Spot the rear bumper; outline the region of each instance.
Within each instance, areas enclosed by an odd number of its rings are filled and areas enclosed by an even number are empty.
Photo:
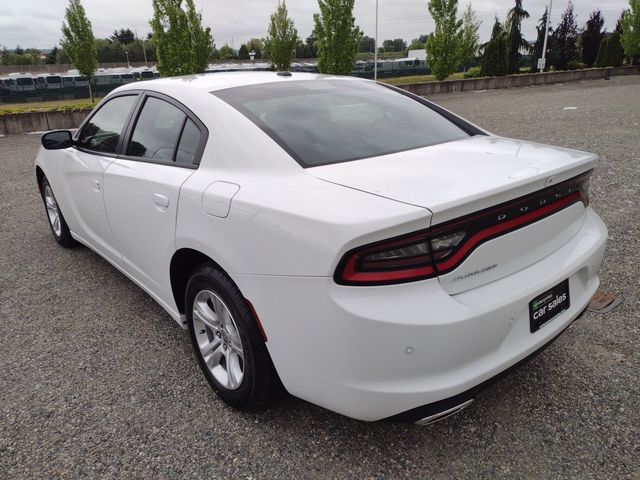
[[[385,421],[394,422],[413,422],[423,424],[429,424],[449,416],[460,411],[471,403],[479,393],[490,387],[506,376],[510,374],[535,358],[556,340],[573,322],[571,322],[567,327],[541,347],[513,365],[509,367],[493,377],[461,393],[451,397],[406,411],[384,419]],[[578,319],[583,315],[587,308],[586,306],[579,315],[573,321]]]
[[[582,227],[566,244],[540,261],[511,275],[457,295],[447,295],[436,278],[402,285],[371,287],[350,287],[336,285],[330,277],[233,276],[242,291],[254,305],[268,336],[267,346],[283,384],[291,394],[342,414],[362,420],[399,419],[414,420],[445,410],[470,398],[505,372],[534,354],[564,331],[582,312],[599,286],[597,274],[604,252],[607,234],[606,227],[590,207],[586,212]],[[536,296],[567,278],[569,283],[571,306],[537,331],[530,333],[528,304]]]

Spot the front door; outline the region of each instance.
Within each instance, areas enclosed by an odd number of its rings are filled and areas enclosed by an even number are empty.
[[[66,206],[71,212],[68,216],[71,231],[113,263],[120,265],[120,255],[115,246],[113,235],[107,220],[104,205],[104,171],[115,160],[117,148],[129,117],[138,98],[138,95],[127,95],[113,98],[101,106],[83,127],[78,136],[75,148],[66,149],[67,156],[62,167],[62,176],[64,177],[60,183],[65,188]]]

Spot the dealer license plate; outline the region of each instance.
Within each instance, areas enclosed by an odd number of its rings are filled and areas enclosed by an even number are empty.
[[[569,291],[568,279],[539,295],[529,303],[530,323],[530,329],[531,333],[535,332],[541,327],[550,321],[563,311],[569,308],[570,304]]]

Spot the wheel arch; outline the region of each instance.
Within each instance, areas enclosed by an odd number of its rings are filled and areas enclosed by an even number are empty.
[[[173,295],[177,307],[180,314],[185,314],[185,301],[186,287],[192,272],[199,266],[206,263],[210,263],[229,277],[229,275],[220,264],[207,255],[196,249],[184,247],[174,252],[170,262],[170,282]]]
[[[36,165],[35,171],[36,175],[37,183],[40,193],[42,193],[42,182],[45,177],[44,171],[43,171],[39,165]]]
[[[170,281],[172,292],[176,306],[180,315],[185,315],[185,300],[187,284],[192,273],[198,266],[209,263],[229,278],[230,280],[238,289],[243,297],[258,328],[263,341],[267,342],[267,337],[265,331],[257,313],[251,301],[247,299],[236,283],[226,270],[217,262],[207,255],[196,249],[187,247],[183,247],[176,251],[173,255],[170,262]]]

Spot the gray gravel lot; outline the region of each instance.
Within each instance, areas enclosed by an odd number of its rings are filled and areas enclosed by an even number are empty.
[[[640,76],[561,85],[434,96],[433,100],[495,133],[597,152],[602,157],[592,182],[592,204],[609,226],[610,241],[601,275],[603,289],[623,293],[625,302],[608,315],[586,314],[541,356],[485,392],[464,413],[429,427],[357,422],[290,397],[265,414],[242,414],[228,408],[211,392],[192,355],[188,336],[142,291],[86,247],[67,250],[58,247],[50,233],[34,181],[33,161],[39,145],[38,134],[0,137],[0,478],[195,477],[232,478],[561,478],[640,478],[640,356],[638,348],[640,325],[640,240]]]

